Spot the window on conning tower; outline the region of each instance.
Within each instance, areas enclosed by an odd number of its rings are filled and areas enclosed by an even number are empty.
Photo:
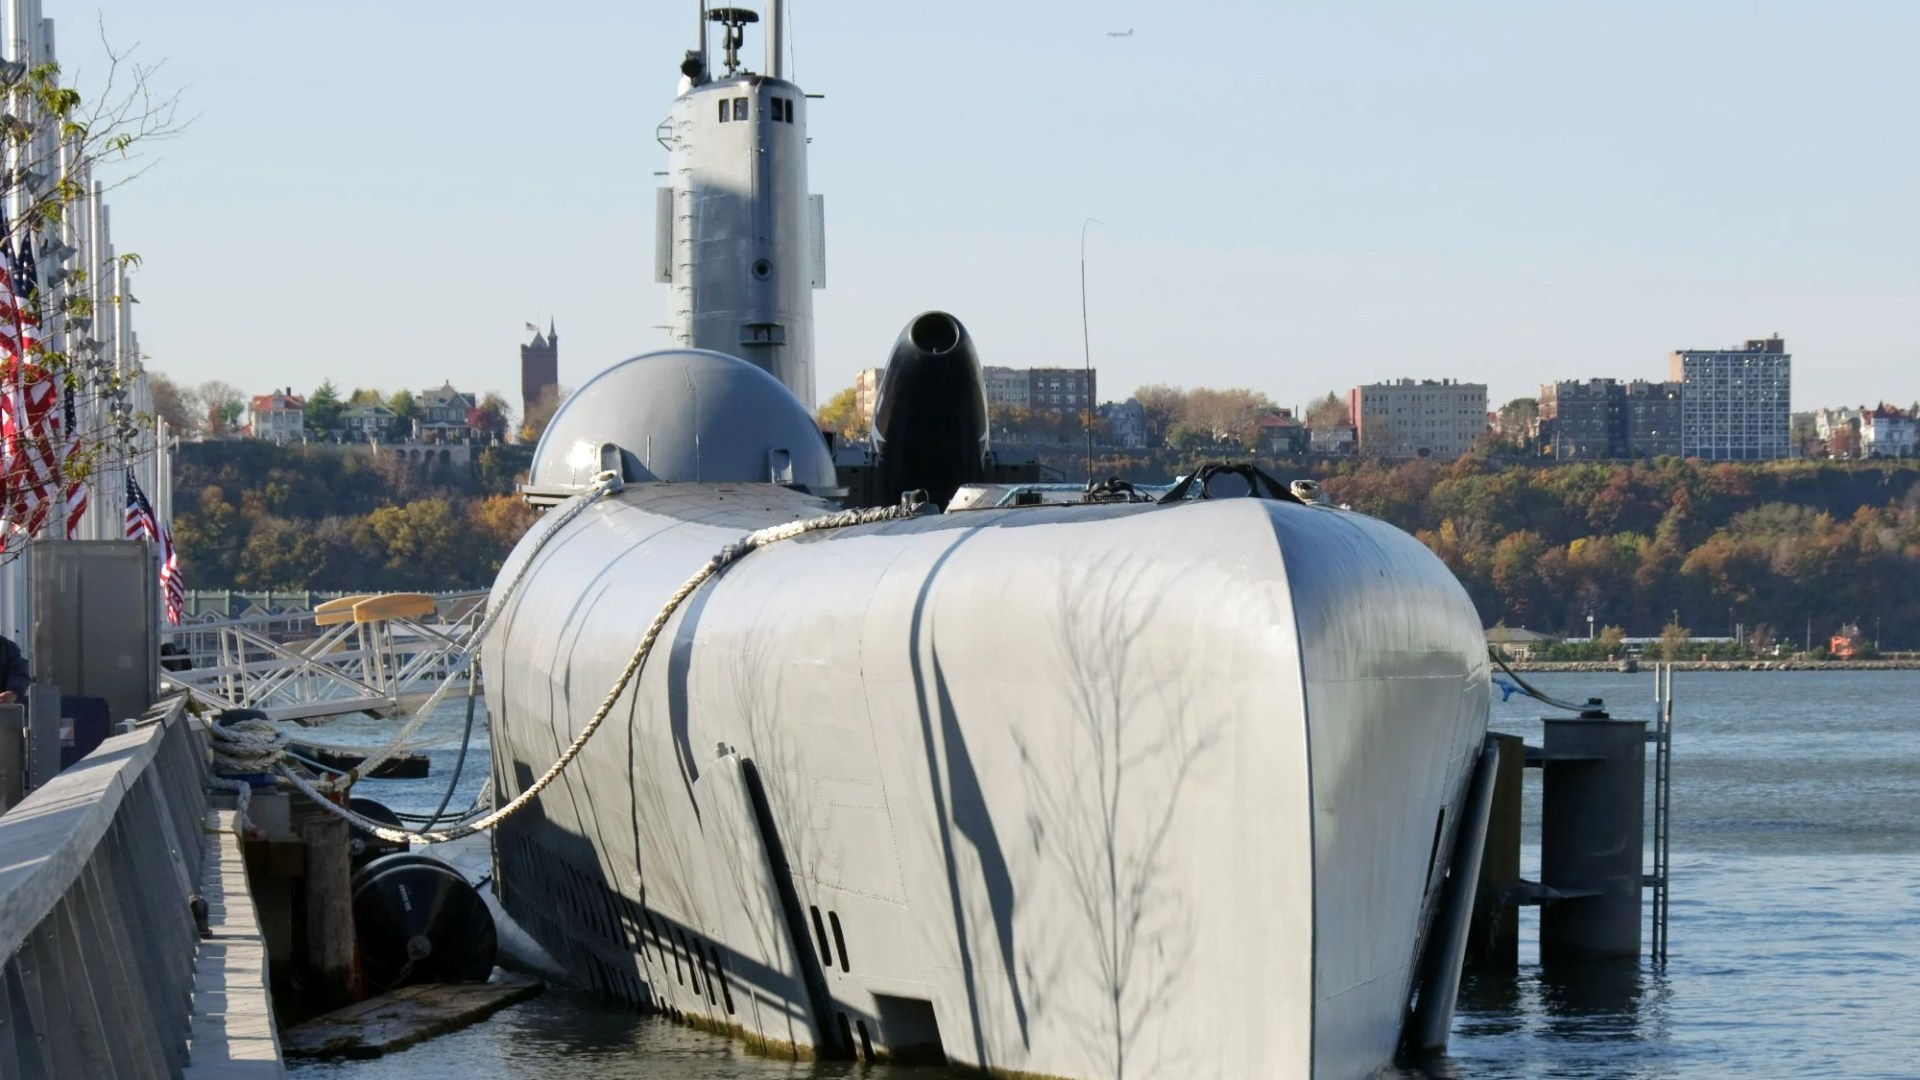
[[[729,121],[730,117],[730,102],[726,99],[721,99],[718,103],[718,116],[719,122],[724,123]]]
[[[749,117],[748,97],[737,97],[733,99],[733,119],[737,121],[746,121]]]

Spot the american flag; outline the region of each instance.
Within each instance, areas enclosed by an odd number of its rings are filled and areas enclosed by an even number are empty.
[[[151,504],[129,470],[126,477],[125,535],[127,539],[160,539],[160,530],[157,516]]]
[[[63,500],[58,443],[58,396],[51,373],[35,361],[40,328],[32,304],[39,283],[30,245],[24,236],[17,246],[2,243],[4,267],[0,267],[0,387],[0,444],[0,459],[7,481],[6,521],[12,530],[34,536],[45,525],[52,508]],[[5,232],[5,218],[0,214],[0,234]]]
[[[76,464],[83,447],[77,420],[74,389],[70,386],[64,391],[63,416],[67,437],[64,465],[68,478],[66,489],[66,537],[70,540],[78,539],[80,524],[87,512],[89,500],[87,484],[79,478]]]
[[[184,611],[184,587],[179,568],[177,550],[169,527],[159,522],[156,512],[129,470],[126,476],[126,491],[125,534],[128,539],[150,539],[158,542],[160,549],[159,581],[162,588],[169,624],[180,625]]]
[[[161,555],[160,580],[163,592],[168,622],[173,625],[181,625],[184,609],[184,588],[179,569],[177,552],[170,528],[162,526],[160,535]]]
[[[18,376],[26,331],[21,325],[27,302],[16,288],[9,245],[4,240],[10,230],[4,211],[0,207],[0,480],[5,482],[0,499],[0,545],[22,520],[15,515],[19,492],[26,486],[25,468],[26,460],[21,441],[25,413],[24,398]]]

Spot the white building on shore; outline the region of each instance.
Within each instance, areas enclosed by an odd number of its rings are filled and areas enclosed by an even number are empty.
[[[1792,457],[1790,400],[1791,358],[1778,334],[1765,339],[1750,339],[1741,347],[1719,350],[1677,350],[1670,355],[1670,380],[1681,383],[1681,456],[1708,461],[1748,461]]]

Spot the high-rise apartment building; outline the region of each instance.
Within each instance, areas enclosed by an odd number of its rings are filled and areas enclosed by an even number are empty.
[[[1427,380],[1399,379],[1389,383],[1361,385],[1349,391],[1348,412],[1356,427],[1360,453],[1388,457],[1424,457],[1453,458],[1468,454],[1487,429],[1487,385],[1461,383],[1451,379]]]
[[[1628,456],[1625,442],[1624,399],[1619,383],[1612,379],[1591,379],[1586,381],[1569,380],[1541,385],[1538,399],[1539,436],[1544,454],[1560,460],[1588,460]]]
[[[1543,384],[1539,394],[1539,435],[1544,454],[1562,460],[1671,456],[1680,454],[1680,384],[1672,382],[1652,383],[1636,380],[1625,384],[1609,378]]]
[[[855,405],[863,427],[871,429],[877,403],[879,388],[886,369],[882,367],[862,369],[856,374],[854,383]]]
[[[1029,407],[1030,401],[1031,381],[1027,370],[987,365],[983,370],[988,405],[1002,405],[1024,409]]]
[[[1096,400],[1097,372],[1079,368],[1034,368],[1028,370],[1029,394],[1028,408],[1033,411],[1076,412],[1092,407]]]
[[[1626,384],[1623,390],[1624,406],[1625,442],[1630,456],[1650,458],[1681,455],[1682,384],[1676,381],[1654,382],[1635,380]]]
[[[1748,340],[1743,347],[1721,350],[1679,350],[1670,355],[1670,379],[1682,383],[1680,438],[1682,456],[1711,461],[1759,460],[1792,456],[1790,400],[1791,360],[1779,335],[1766,338]]]

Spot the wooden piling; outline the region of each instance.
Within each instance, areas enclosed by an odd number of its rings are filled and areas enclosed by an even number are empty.
[[[1500,749],[1487,836],[1475,895],[1467,958],[1469,965],[1495,969],[1517,968],[1519,933],[1517,905],[1511,900],[1520,878],[1521,809],[1526,750],[1521,735],[1490,733]]]
[[[325,1012],[353,1002],[352,975],[355,937],[350,887],[349,828],[345,821],[329,814],[315,814],[300,825],[305,861],[305,915],[308,1004]]]

